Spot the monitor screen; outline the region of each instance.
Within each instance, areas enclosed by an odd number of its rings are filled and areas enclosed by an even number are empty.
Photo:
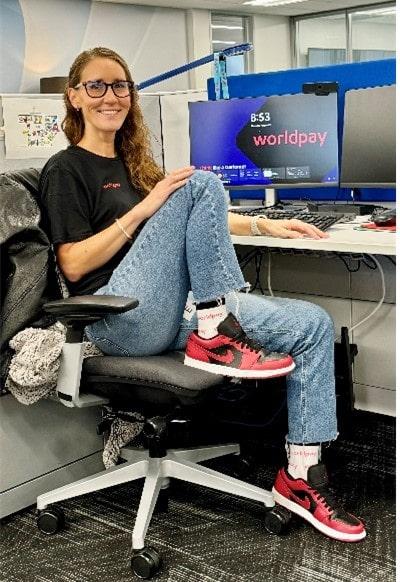
[[[338,182],[337,94],[333,93],[325,96],[298,94],[189,103],[190,144],[191,164],[200,169],[209,170],[218,175],[227,188],[250,188],[259,187],[272,188],[337,186]]]
[[[395,85],[364,89],[350,90],[345,93],[345,102],[342,157],[340,182],[342,187],[394,188],[396,180],[396,152]]]

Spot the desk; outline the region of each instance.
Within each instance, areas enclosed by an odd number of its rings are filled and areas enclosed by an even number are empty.
[[[306,250],[315,250],[333,252],[358,253],[365,253],[379,255],[396,256],[396,234],[392,232],[386,232],[362,231],[354,229],[354,224],[338,223],[328,229],[329,238],[316,240],[310,239],[284,239],[265,236],[242,236],[232,235],[232,241],[235,245],[256,246],[260,246],[272,248],[280,248]],[[362,217],[365,223],[366,218]]]
[[[351,342],[358,344],[359,353],[355,360],[353,371],[356,408],[395,416],[395,361],[395,265],[391,262],[396,254],[396,235],[390,232],[362,231],[354,230],[354,224],[339,223],[328,229],[329,238],[316,240],[310,239],[282,239],[263,236],[231,236],[239,255],[245,256],[249,247],[270,250],[271,287],[275,295],[295,299],[302,299],[320,305],[332,316],[338,336],[342,325],[350,328],[359,322],[375,308],[382,295],[382,287],[379,270],[372,270],[361,262],[352,264],[353,272],[349,272],[335,253],[352,254],[358,262],[361,254],[372,254],[378,258],[384,273],[386,288],[385,302],[373,317],[350,333]],[[260,283],[268,295],[268,271],[266,259],[260,275]],[[245,269],[245,278],[253,282],[255,274],[254,266],[249,265]],[[356,222],[366,221],[366,217],[357,217]],[[290,250],[299,251],[291,254]]]

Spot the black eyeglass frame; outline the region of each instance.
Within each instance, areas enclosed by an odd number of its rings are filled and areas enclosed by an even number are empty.
[[[134,83],[130,81],[126,80],[121,80],[119,81],[115,81],[111,83],[107,83],[103,81],[92,81],[82,82],[75,86],[74,89],[78,89],[83,86],[87,94],[91,98],[101,98],[105,96],[108,90],[110,86],[114,94],[118,98],[124,98],[129,96],[133,92],[134,88]],[[104,85],[105,88],[103,94],[95,96],[89,94],[87,87],[88,83],[96,83]],[[128,87],[128,93],[123,96],[117,95],[115,91],[114,86],[122,82],[126,83]]]

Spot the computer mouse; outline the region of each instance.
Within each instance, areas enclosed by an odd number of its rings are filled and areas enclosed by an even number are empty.
[[[372,218],[375,225],[380,227],[385,226],[396,226],[396,209],[388,209],[382,210],[377,212]]]

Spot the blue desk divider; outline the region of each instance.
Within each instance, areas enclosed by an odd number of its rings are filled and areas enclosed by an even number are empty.
[[[387,59],[374,61],[308,68],[294,69],[273,72],[242,75],[228,77],[228,85],[230,98],[237,98],[291,94],[302,92],[303,83],[310,82],[336,81],[339,85],[338,94],[338,124],[339,146],[339,163],[341,158],[344,106],[344,98],[346,90],[396,84],[396,59]],[[312,188],[313,199],[326,200],[350,200],[350,189],[334,188]],[[363,201],[373,200],[388,201],[395,201],[395,189],[361,189],[359,198]],[[283,199],[300,199],[309,197],[312,189],[279,189],[279,196]],[[251,195],[246,191],[235,191],[231,198],[263,198],[263,194],[258,194],[253,191]],[[210,100],[215,100],[214,83],[213,79],[208,79],[208,95]]]

